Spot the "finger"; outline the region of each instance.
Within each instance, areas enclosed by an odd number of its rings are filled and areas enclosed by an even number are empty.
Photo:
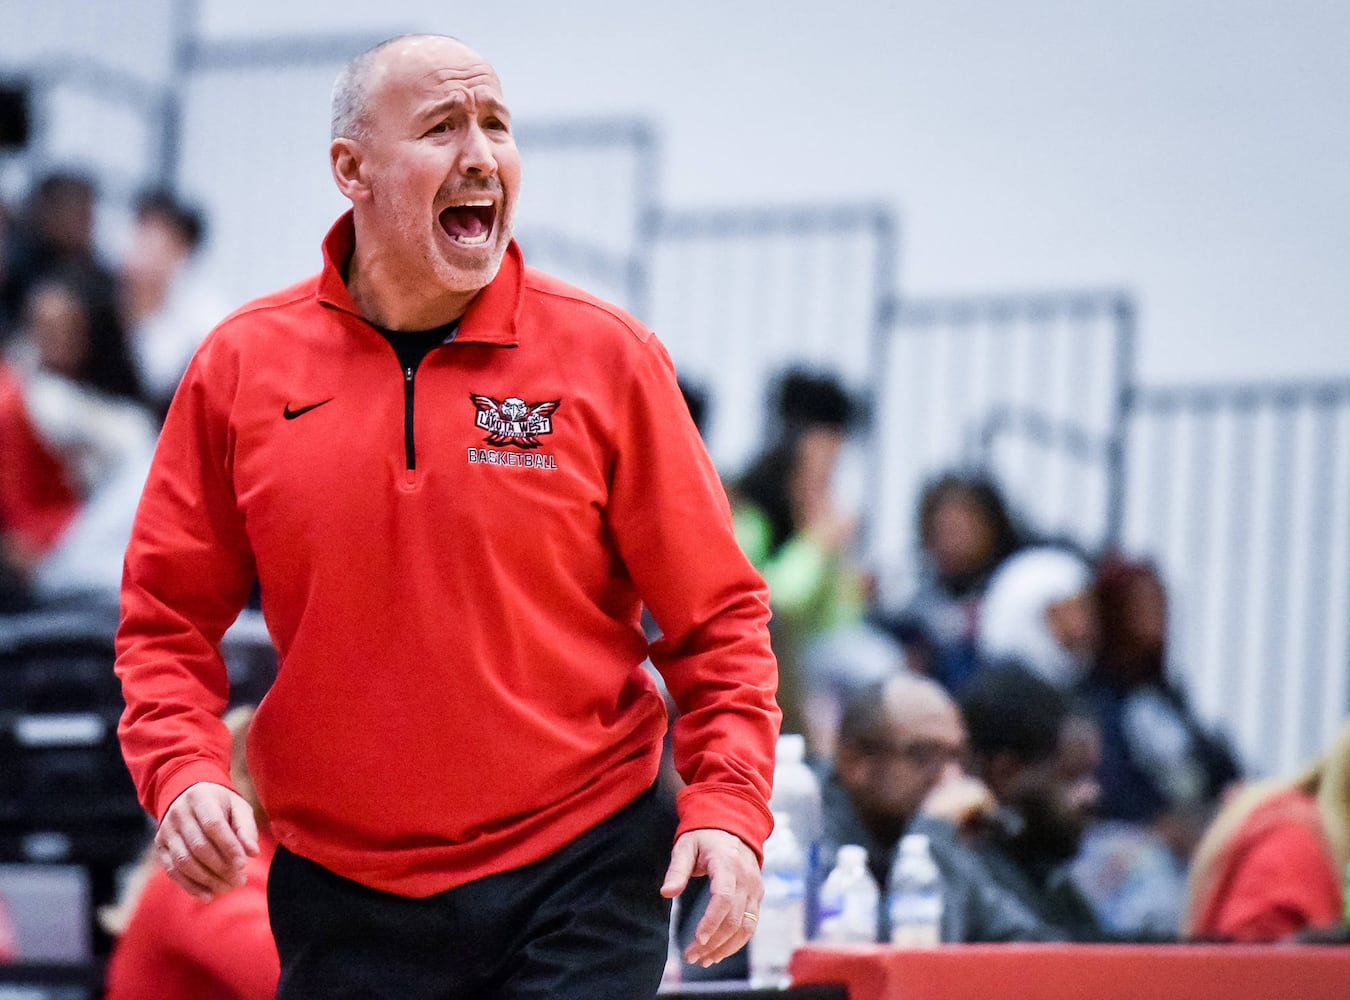
[[[754,933],[755,922],[743,917],[742,925],[735,935],[721,947],[707,956],[706,963],[710,965],[719,962],[743,949],[747,945]]]
[[[257,823],[251,806],[241,798],[231,797],[230,802],[231,810],[230,823],[245,853],[251,857],[256,856],[260,851],[258,839]]]
[[[243,846],[226,813],[217,801],[209,800],[203,803],[195,803],[192,812],[196,830],[191,823],[183,826],[182,833],[194,857],[214,874],[233,886],[243,884],[245,855]]]
[[[706,968],[736,953],[747,945],[757,926],[757,919],[753,909],[742,910],[738,921],[729,919],[727,924],[719,930],[725,933],[715,933],[708,945],[700,948],[695,956],[688,960],[693,964],[699,964]]]
[[[193,854],[184,838],[175,831],[161,831],[162,837],[158,839],[158,851],[160,859],[171,878],[198,897],[209,900],[219,893],[227,891],[233,886],[205,867]]]
[[[210,888],[190,878],[173,868],[172,860],[167,853],[162,853],[160,859],[164,866],[170,880],[182,888],[192,896],[201,902],[208,903],[214,899],[216,894],[212,892]]]
[[[736,953],[747,944],[757,928],[759,912],[761,908],[763,895],[763,883],[758,869],[752,867],[748,872],[738,875],[737,882],[738,892],[744,891],[744,902],[733,909],[723,930],[729,925],[733,929],[724,937],[715,932],[708,944],[702,948],[699,960],[705,967]]]
[[[693,839],[683,836],[676,841],[672,854],[672,858],[661,889],[661,895],[667,898],[674,898],[684,891],[693,871],[697,854]]]
[[[738,937],[745,936],[746,913],[750,912],[745,895],[739,891],[733,896],[729,911],[720,923],[711,929],[707,942],[701,948],[703,965],[709,965],[731,953],[737,947],[734,943]]]
[[[747,898],[746,893],[738,888],[733,866],[724,862],[714,861],[709,864],[710,890],[710,901],[695,931],[695,938],[691,946],[697,957],[696,961],[704,961],[710,953],[724,945],[739,929]]]

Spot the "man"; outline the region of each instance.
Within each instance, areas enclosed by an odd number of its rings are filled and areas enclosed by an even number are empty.
[[[1099,793],[1095,776],[1100,759],[1100,735],[1094,719],[1073,710],[1065,697],[1053,686],[1021,668],[1005,667],[979,673],[962,695],[962,711],[971,744],[972,770],[992,794],[994,808],[987,814],[987,829],[978,838],[977,852],[995,880],[1041,918],[1077,941],[1105,941],[1113,937],[1102,927],[1085,895],[1072,880],[1069,866],[1094,815]]]
[[[973,854],[957,842],[952,824],[930,813],[925,804],[945,775],[954,770],[965,752],[966,738],[960,715],[949,694],[933,680],[907,673],[899,674],[852,699],[842,714],[835,764],[822,783],[826,851],[823,857],[832,860],[839,846],[852,842],[868,849],[868,865],[884,893],[899,841],[908,832],[928,833],[933,855],[944,880],[943,941],[978,942],[1057,939],[1062,936],[990,880]],[[883,904],[878,934],[884,939],[889,936],[889,921]]]
[[[737,548],[726,498],[683,402],[667,353],[647,329],[615,308],[526,267],[511,237],[521,169],[498,76],[479,54],[447,36],[395,38],[354,59],[334,89],[332,175],[353,206],[326,237],[321,275],[239,310],[206,339],[171,406],[128,552],[118,665],[128,703],[120,735],[145,805],[158,817],[160,856],[177,882],[206,901],[238,884],[257,839],[247,804],[228,785],[228,738],[218,719],[228,688],[216,644],[257,580],[280,662],[277,680],[257,712],[248,743],[253,776],[280,845],[268,880],[283,997],[636,998],[655,993],[665,959],[670,902],[692,875],[708,874],[716,896],[686,956],[709,964],[742,947],[755,926],[762,889],[757,861],[772,821],[767,805],[778,722],[765,586]],[[678,824],[654,789],[667,710],[642,661],[649,654],[681,711],[672,742],[682,779]],[[644,602],[664,633],[649,649],[639,623]]]

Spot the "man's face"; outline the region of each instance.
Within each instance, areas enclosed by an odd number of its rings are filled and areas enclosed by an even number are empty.
[[[1058,862],[1071,860],[1077,853],[1083,837],[1095,813],[1100,793],[1095,775],[1100,761],[1100,736],[1094,723],[1082,717],[1071,716],[1063,722],[1057,754],[1046,762],[1024,767],[1008,796],[1008,802],[1021,816],[1025,824],[1017,839],[1028,853],[1043,861]]]
[[[941,778],[945,767],[962,756],[966,747],[964,727],[955,706],[935,702],[929,705],[908,705],[889,711],[886,724],[853,746],[839,750],[838,773],[858,811],[875,819],[907,824]]]
[[[944,579],[959,579],[979,571],[989,560],[995,544],[994,530],[986,513],[974,500],[960,494],[953,494],[937,505],[933,512],[927,543],[938,572]]]
[[[379,54],[371,75],[364,134],[354,141],[368,188],[368,204],[358,205],[383,264],[392,264],[402,276],[451,293],[475,292],[494,278],[512,236],[515,207],[520,185],[520,163],[499,81],[491,66],[469,48],[448,38],[420,37],[394,43]]]

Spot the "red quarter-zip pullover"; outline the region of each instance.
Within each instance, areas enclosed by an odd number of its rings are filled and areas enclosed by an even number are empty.
[[[680,794],[681,830],[719,827],[759,849],[771,826],[767,803],[778,722],[766,589],[737,546],[724,492],[681,397],[666,350],[648,330],[614,307],[525,266],[513,243],[495,280],[476,297],[452,341],[432,350],[409,380],[388,342],[358,315],[341,276],[355,240],[349,214],[330,231],[319,276],[247,306],[224,321],[198,351],[169,413],[128,549],[117,665],[127,700],[120,736],[144,804],[158,817],[194,781],[228,783],[229,738],[218,718],[227,698],[227,675],[216,645],[258,578],[266,621],[279,653],[279,675],[255,717],[249,739],[249,764],[275,833],[288,848],[345,876],[385,891],[420,897],[543,858],[636,798],[656,777],[667,710],[642,661],[650,654],[682,712],[674,733],[676,765],[688,785]],[[665,634],[649,648],[638,621],[644,600]]]

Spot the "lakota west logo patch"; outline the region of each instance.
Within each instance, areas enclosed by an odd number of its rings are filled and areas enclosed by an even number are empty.
[[[529,404],[519,397],[509,397],[500,402],[489,396],[469,394],[477,410],[475,426],[488,432],[484,440],[491,445],[512,445],[524,449],[538,448],[542,443],[538,436],[552,433],[551,416],[560,405],[560,400]]]

